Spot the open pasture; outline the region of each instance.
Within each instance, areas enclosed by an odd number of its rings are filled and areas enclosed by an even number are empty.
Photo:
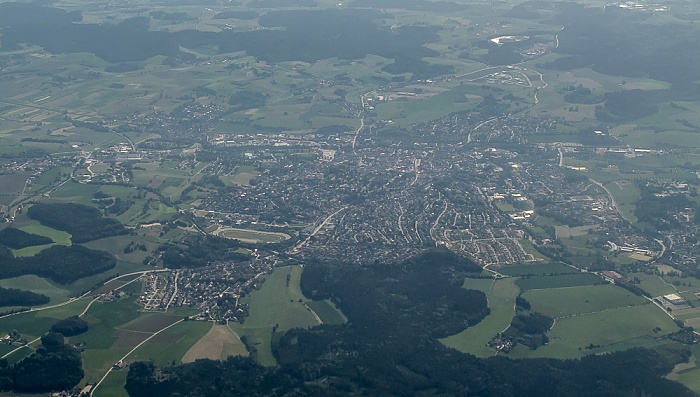
[[[147,314],[127,324],[123,325],[120,329],[144,333],[154,333],[176,322],[181,319],[180,317],[163,314]]]
[[[513,277],[508,279],[490,280],[493,284],[488,288],[487,295],[490,310],[490,314],[476,325],[468,328],[462,332],[440,340],[445,345],[467,353],[473,354],[479,357],[487,357],[495,355],[495,350],[487,346],[488,342],[498,333],[508,328],[515,313],[515,299],[520,292]],[[466,279],[464,288],[484,290],[486,286],[483,279]]]
[[[11,250],[13,254],[18,257],[23,256],[34,256],[45,249],[57,244],[60,245],[71,245],[71,235],[63,231],[50,228],[34,221],[32,221],[26,226],[22,226],[20,229],[28,233],[38,234],[38,235],[47,237],[54,241],[52,244],[36,245],[15,250]]]
[[[560,288],[595,285],[599,284],[606,283],[601,277],[591,273],[575,273],[573,274],[567,274],[551,276],[536,276],[519,279],[516,283],[521,290],[525,291],[543,289]]]
[[[616,308],[641,305],[648,302],[644,299],[624,289],[611,284],[604,285],[581,286],[562,288],[534,290],[523,293],[523,297],[529,301],[533,309],[547,315],[558,318],[594,313]]]
[[[494,286],[496,280],[490,277],[485,278],[466,278],[463,284],[463,288],[468,289],[481,291],[488,295],[492,290]]]
[[[549,338],[549,344],[541,347],[534,351],[522,346],[518,346],[511,352],[509,356],[521,358],[534,357],[573,358],[580,357],[587,354],[626,349],[636,345],[653,342],[654,338],[676,331],[678,327],[669,316],[653,304],[648,303],[642,305],[614,308],[599,312],[574,316],[556,320],[555,324],[547,334]],[[594,347],[593,351],[586,347]]]
[[[589,230],[595,227],[595,225],[591,225],[572,227],[567,226],[563,225],[555,225],[556,237],[559,238],[567,238],[573,236],[580,236],[588,234],[588,230]]]
[[[29,172],[16,172],[16,173],[4,175],[0,175],[0,186],[2,186],[2,190],[0,193],[0,205],[8,205],[18,197],[24,190],[27,179],[32,174]]]
[[[347,322],[347,319],[337,307],[329,300],[323,300],[319,301],[309,301],[305,304],[318,316],[323,324],[343,324]]]
[[[178,324],[164,331],[142,345],[127,358],[131,362],[135,361],[152,360],[159,365],[163,366],[171,364],[173,360],[178,364],[188,351],[202,338],[208,333],[211,328],[211,323],[195,321],[186,321]]]
[[[48,237],[52,239],[56,244],[66,246],[71,245],[71,236],[68,232],[61,231],[42,225],[38,222],[32,221],[29,225],[21,227],[20,229],[28,233],[30,233]]]
[[[278,331],[285,331],[292,328],[299,327],[307,328],[320,324],[305,304],[306,299],[301,292],[299,285],[299,281],[302,270],[301,266],[278,267],[267,277],[260,290],[252,292],[246,299],[251,315],[241,324],[232,325],[235,332],[242,337],[246,337],[256,348],[258,354],[254,355],[257,361],[264,365],[275,365],[275,360],[270,347],[273,326],[278,325]]]
[[[0,287],[7,288],[13,288],[30,291],[48,296],[50,300],[51,305],[65,301],[69,299],[71,295],[71,292],[63,287],[48,280],[34,275],[25,275],[23,276],[0,280]]]
[[[639,272],[637,273],[629,273],[627,277],[634,277],[640,280],[639,287],[650,294],[655,297],[675,293],[677,292],[675,287],[667,282],[661,277],[658,275],[652,275]]]

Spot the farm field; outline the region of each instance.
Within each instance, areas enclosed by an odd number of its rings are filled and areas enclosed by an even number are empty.
[[[495,355],[495,350],[487,346],[488,342],[498,333],[508,328],[515,314],[515,299],[519,292],[515,278],[506,278],[508,279],[488,280],[492,285],[486,290],[485,279],[469,279],[465,280],[464,288],[486,291],[491,313],[479,323],[458,334],[442,339],[441,342],[445,345],[467,353],[473,354],[479,357],[489,357]]]
[[[604,285],[579,286],[563,288],[543,289],[528,291],[524,292],[522,296],[532,305],[533,309],[547,315],[558,318],[594,313],[622,307],[643,305],[648,303],[648,301],[622,288],[609,284]]]
[[[309,301],[305,304],[317,315],[323,324],[343,324],[347,322],[347,318],[343,314],[330,300],[326,299],[327,300],[315,301]]]
[[[558,288],[572,287],[592,285],[607,283],[600,277],[591,273],[576,273],[572,274],[567,274],[552,276],[536,276],[521,278],[516,283],[519,288],[523,291]]]
[[[651,275],[644,273],[636,272],[638,273],[629,273],[627,277],[635,277],[641,281],[638,286],[649,293],[654,297],[665,295],[677,292],[677,289],[672,285],[664,280],[661,276],[657,275]]]
[[[59,319],[84,312],[91,330],[67,341],[84,344],[84,382],[96,382],[128,352],[127,362],[150,360],[160,367],[243,354],[270,368],[278,365],[271,347],[290,329],[349,322],[332,300],[311,301],[301,293],[300,278],[305,265],[283,266],[313,259],[369,263],[376,258],[404,259],[427,248],[444,244],[454,232],[464,240],[444,246],[488,265],[479,276],[500,277],[465,279],[462,287],[485,292],[491,313],[479,323],[441,341],[444,345],[484,358],[498,354],[486,343],[510,326],[520,295],[537,311],[555,318],[546,344],[533,351],[520,344],[507,356],[571,358],[640,346],[653,348],[674,343],[661,338],[679,328],[669,315],[648,300],[576,268],[615,268],[655,297],[678,292],[695,307],[670,313],[687,325],[700,327],[700,291],[688,265],[664,277],[630,270],[650,272],[656,261],[694,258],[694,253],[680,252],[687,235],[649,229],[654,222],[639,223],[636,209],[646,181],[686,182],[688,205],[673,221],[687,228],[699,219],[700,90],[677,90],[680,84],[628,76],[666,76],[635,64],[608,76],[592,70],[616,70],[600,56],[592,67],[565,67],[588,60],[570,42],[579,14],[568,20],[573,4],[450,2],[354,0],[348,4],[325,0],[220,2],[211,7],[186,1],[164,4],[141,0],[109,8],[68,0],[54,5],[83,16],[81,24],[109,24],[112,29],[145,27],[169,45],[157,49],[126,46],[125,53],[93,54],[79,42],[65,42],[66,54],[19,41],[13,51],[0,51],[0,218],[28,232],[50,237],[55,243],[13,250],[15,256],[31,256],[55,244],[72,245],[72,236],[29,220],[26,209],[37,202],[72,202],[91,206],[128,227],[128,234],[86,242],[88,248],[107,251],[117,258],[116,268],[62,286],[32,275],[0,280],[0,285],[46,294],[54,305],[93,289],[89,297],[60,307],[0,318],[0,336],[16,328],[27,340],[40,336]],[[294,26],[283,24],[309,12],[326,12],[329,19],[356,15],[357,37],[378,27],[374,51],[332,45],[341,55],[321,46],[290,55],[263,40],[248,48],[247,39],[274,37],[283,29],[295,40]],[[167,266],[185,268],[191,263],[224,265],[221,278],[205,271],[212,283],[195,278],[179,291],[223,289],[174,299],[166,314],[144,309],[137,297],[199,270],[158,273],[148,292],[140,281],[129,285],[122,299],[89,303],[96,296],[130,281],[103,282],[115,275]],[[676,3],[673,12],[645,12],[639,20],[611,13],[609,17],[651,30],[668,23],[691,29],[698,17],[682,18]],[[604,238],[617,241],[653,246],[653,238],[664,239],[666,255],[659,258],[608,252]],[[631,227],[604,208],[591,208],[584,197],[597,189],[587,176],[607,186]],[[634,118],[612,112],[644,109],[628,99],[614,108],[617,93],[645,90],[652,113]],[[241,323],[193,321],[202,296],[217,301],[213,316],[233,314]],[[127,368],[111,372],[94,396],[124,396]],[[700,348],[693,346],[692,362],[673,375],[700,392]],[[579,6],[582,19],[599,7],[606,13],[604,1]],[[13,363],[35,350],[35,344],[7,357]],[[370,389],[359,375],[347,387]],[[321,387],[335,387],[338,379],[316,379]],[[625,35],[605,35],[619,40],[619,51],[627,49]],[[246,40],[218,44],[223,35]],[[588,167],[583,173],[562,169],[573,165]],[[3,39],[12,40],[12,27],[3,27]],[[342,34],[325,37],[327,42],[347,40]],[[534,209],[534,220],[514,215]],[[653,69],[666,67],[649,53]],[[234,302],[244,310],[218,310]],[[218,18],[220,11],[247,18]],[[146,338],[172,324],[170,328],[139,346]],[[300,235],[308,241],[288,250]],[[510,239],[519,240],[530,261]],[[698,10],[690,1],[681,12]],[[557,150],[567,154],[557,166]],[[583,43],[591,40],[580,26]],[[375,246],[385,257],[372,257]],[[0,355],[11,351],[0,343]]]
[[[198,359],[206,358],[216,360],[225,359],[230,355],[247,355],[248,353],[239,337],[225,324],[219,324],[213,323],[208,332],[187,351],[181,360],[184,363],[192,362]]]
[[[272,337],[273,329],[277,324],[279,332],[298,327],[308,328],[319,324],[315,317],[305,305],[306,299],[301,292],[299,284],[302,266],[290,266],[277,268],[266,279],[261,289],[253,292],[246,299],[249,305],[250,315],[242,324],[235,324],[231,327],[240,337],[248,339],[247,346],[255,346],[255,352],[250,352],[261,365],[272,366],[277,362],[272,354],[270,345]]]
[[[26,275],[18,277],[0,280],[0,286],[4,288],[14,288],[23,290],[27,290],[45,295],[51,299],[49,305],[67,301],[71,296],[71,292],[62,286],[53,283],[46,279],[33,275]]]
[[[0,206],[10,204],[21,195],[25,187],[27,179],[31,174],[30,172],[16,172],[18,173],[4,175],[0,175],[0,186],[2,186],[2,190],[0,193]]]
[[[682,366],[685,367],[677,372],[675,371],[668,376],[669,379],[679,381],[697,393],[700,393],[700,366],[698,366],[698,359],[700,356],[700,345],[695,345],[691,347],[693,355],[690,359],[688,364]]]
[[[580,357],[587,354],[627,349],[633,346],[646,345],[655,345],[655,339],[669,333],[677,331],[678,327],[669,316],[653,304],[648,303],[640,305],[613,308],[602,311],[556,319],[554,326],[547,334],[549,338],[549,344],[533,351],[524,346],[519,345],[508,355],[515,358],[538,357],[567,358]],[[533,309],[538,310],[537,306],[533,303]]]
[[[28,233],[30,233],[48,237],[52,239],[56,244],[69,246],[71,243],[71,236],[69,233],[51,228],[34,221],[31,221],[31,223],[27,225],[20,228],[22,230]]]

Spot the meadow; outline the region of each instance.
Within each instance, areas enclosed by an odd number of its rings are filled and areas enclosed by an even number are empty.
[[[465,279],[464,288],[480,290],[487,294],[489,307],[491,311],[489,315],[474,326],[468,328],[462,332],[440,340],[445,345],[467,353],[473,354],[479,357],[487,357],[495,355],[496,351],[486,345],[497,333],[502,332],[509,327],[512,319],[515,315],[515,299],[519,293],[515,278],[497,279]]]
[[[625,349],[635,346],[645,345],[652,347],[659,343],[656,339],[669,333],[677,331],[678,327],[669,316],[653,304],[648,303],[640,305],[612,308],[601,311],[572,316],[564,318],[557,318],[555,324],[547,334],[549,338],[549,343],[535,350],[531,350],[524,346],[518,345],[509,355],[515,358],[547,357],[558,358],[574,358],[593,353],[599,353]],[[538,310],[537,306],[533,303],[533,309]]]
[[[571,287],[533,290],[524,292],[522,296],[532,305],[533,309],[542,313],[556,318],[567,317],[600,312],[616,308],[647,304],[648,301],[626,290],[611,284],[603,285],[579,286]]]
[[[308,300],[302,294],[299,283],[302,270],[301,266],[278,267],[268,276],[260,289],[251,293],[245,300],[249,305],[250,316],[241,324],[232,324],[232,328],[240,337],[248,339],[248,346],[255,346],[255,351],[250,353],[261,365],[274,366],[276,362],[271,350],[271,344],[273,332],[282,332],[292,328],[299,327],[308,328],[319,324],[315,317],[305,304]]]
[[[306,302],[307,307],[309,307],[320,319],[323,324],[344,324],[347,322],[347,318],[343,314],[331,301],[326,299],[327,300],[315,301],[310,301]]]
[[[587,286],[607,283],[600,277],[591,273],[575,273],[573,274],[567,274],[552,276],[536,276],[521,278],[516,283],[522,291],[526,291],[544,289],[564,288],[568,287]]]

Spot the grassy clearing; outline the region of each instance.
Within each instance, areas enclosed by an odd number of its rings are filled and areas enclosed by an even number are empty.
[[[31,246],[16,250],[13,249],[12,251],[15,257],[26,257],[33,256],[46,249],[56,244],[45,244],[47,245]]]
[[[71,245],[71,235],[66,232],[57,230],[40,224],[40,223],[32,221],[29,225],[19,228],[28,233],[30,233],[48,237],[52,239],[56,244],[61,245],[67,246]]]
[[[533,309],[550,316],[558,318],[598,312],[621,307],[646,304],[648,301],[626,290],[611,284],[604,285],[586,286],[527,291],[522,296],[529,301]]]
[[[556,238],[567,238],[573,236],[579,236],[586,235],[590,229],[594,228],[596,225],[590,225],[574,227],[565,226],[559,225],[555,225]]]
[[[490,277],[486,278],[473,278],[475,279],[469,278],[465,279],[463,284],[463,288],[481,291],[488,295],[493,288],[494,284],[494,279]]]
[[[319,324],[312,313],[305,305],[306,300],[300,290],[299,281],[302,270],[302,266],[278,267],[267,277],[260,290],[254,291],[245,299],[249,305],[250,315],[243,324],[236,324],[233,328],[238,335],[248,338],[249,342],[256,348],[255,357],[261,364],[270,366],[276,363],[270,347],[273,326],[278,325],[278,331],[282,332],[292,328],[299,327],[308,328]]]
[[[695,345],[690,347],[693,354],[690,360],[688,367],[682,370],[673,373],[669,375],[670,379],[678,381],[697,393],[700,393],[700,366],[698,366],[698,358],[700,358],[700,345]]]
[[[652,343],[654,338],[676,331],[679,327],[664,312],[654,305],[648,304],[629,307],[622,307],[587,315],[575,316],[557,320],[552,330],[548,332],[549,344],[532,351],[520,345],[509,354],[513,357],[539,357],[570,358],[579,357],[586,354],[625,349],[634,346]],[[597,348],[593,350],[587,349],[591,344]]]
[[[552,276],[537,276],[519,279],[516,283],[520,289],[524,291],[551,288],[559,288],[581,286],[587,286],[599,284],[605,282],[599,276],[589,273],[578,273],[574,274],[567,274]]]
[[[509,325],[515,313],[514,301],[519,292],[514,278],[495,280],[488,280],[491,284],[487,291],[488,302],[491,313],[478,324],[458,334],[442,339],[441,342],[447,346],[481,357],[493,356],[496,352],[487,346],[492,337],[506,329]],[[486,286],[483,279],[466,279],[464,287],[471,289],[484,290]]]
[[[315,301],[308,301],[307,306],[318,315],[323,324],[343,324],[347,322],[347,319],[342,313],[330,300],[326,299],[327,300]]]
[[[1,280],[0,281],[0,286],[6,288],[13,288],[30,291],[48,296],[51,299],[50,304],[56,304],[68,300],[71,295],[70,291],[50,282],[46,279],[33,275],[26,275],[19,277]]]

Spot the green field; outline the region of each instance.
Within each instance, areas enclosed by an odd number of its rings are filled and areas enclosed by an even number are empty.
[[[530,240],[524,239],[519,240],[519,241],[525,252],[532,255],[537,260],[541,262],[549,262],[551,258],[549,258],[538,251]]]
[[[326,299],[321,301],[308,301],[307,306],[316,313],[319,317],[323,324],[343,324],[347,322],[347,319],[342,313],[331,301]]]
[[[211,329],[211,323],[199,321],[186,321],[176,325],[163,332],[137,349],[133,354],[128,357],[129,362],[137,361],[152,360],[158,365],[163,366],[169,365],[173,361],[180,363],[183,357],[188,350]]]
[[[625,182],[616,182],[606,183],[605,186],[614,197],[617,204],[624,218],[633,223],[637,222],[637,218],[634,212],[636,209],[636,203],[639,199],[641,194],[639,188],[632,182],[627,181]]]
[[[506,266],[497,269],[500,274],[515,276],[534,275],[540,275],[563,274],[578,273],[578,270],[566,265],[559,263],[540,263],[540,264]]]
[[[246,318],[243,324],[233,324],[231,328],[242,338],[247,338],[257,351],[253,356],[260,363],[267,366],[275,365],[276,361],[271,350],[272,328],[278,324],[278,333],[292,328],[299,327],[308,328],[319,324],[311,312],[305,305],[306,299],[299,288],[299,281],[302,270],[302,266],[278,267],[267,277],[260,290],[252,292],[245,300],[249,305],[250,316]],[[287,276],[289,276],[289,282],[287,286]]]
[[[13,288],[30,291],[48,296],[51,299],[50,304],[56,304],[67,300],[71,297],[71,292],[62,286],[53,283],[46,279],[33,275],[26,275],[14,278],[0,280],[0,286],[6,288]]]
[[[549,344],[541,347],[534,351],[519,345],[511,352],[510,356],[519,358],[534,357],[574,358],[587,354],[626,349],[634,346],[655,344],[655,338],[678,330],[678,326],[660,309],[652,304],[648,303],[641,305],[615,308],[593,313],[557,319],[553,327],[547,334],[549,338]],[[587,349],[591,344],[595,346],[595,350]]]
[[[670,379],[679,381],[697,393],[700,393],[700,366],[698,366],[698,358],[700,358],[700,345],[695,345],[691,347],[693,355],[690,359],[689,363],[683,366],[683,368],[678,368],[677,372],[674,368],[674,372],[667,377]]]
[[[19,197],[25,187],[25,183],[31,174],[30,172],[16,172],[18,173],[4,175],[0,175],[0,186],[2,186],[2,192],[0,192],[0,206],[9,204]]]
[[[648,301],[624,289],[611,284],[606,285],[584,286],[527,291],[523,293],[523,297],[529,301],[533,309],[547,315],[559,318],[600,312],[616,308],[646,304]]]
[[[52,239],[56,244],[68,246],[71,245],[71,236],[68,232],[61,231],[42,225],[37,222],[33,222],[28,225],[20,228],[20,229],[28,233],[30,233],[48,237]]]
[[[589,229],[595,228],[595,225],[592,225],[573,227],[559,225],[555,225],[556,237],[559,238],[567,238],[573,236],[579,236],[587,234]]]
[[[464,288],[486,291],[489,305],[491,312],[487,317],[477,324],[455,335],[440,340],[442,343],[455,349],[481,357],[487,357],[495,355],[495,350],[487,346],[488,342],[498,333],[508,328],[515,314],[515,299],[519,292],[514,278],[496,280],[478,279],[469,279],[465,280]],[[491,285],[486,289],[486,281]]]
[[[636,278],[640,280],[638,286],[649,293],[653,296],[656,297],[677,292],[676,291],[676,288],[668,282],[667,282],[661,277],[657,275],[651,275],[644,273],[630,273],[626,275],[631,278]]]
[[[576,273],[574,274],[567,274],[551,276],[536,276],[523,278],[519,279],[516,283],[520,289],[524,291],[541,289],[570,287],[592,285],[606,283],[602,278],[594,274],[588,273]]]

